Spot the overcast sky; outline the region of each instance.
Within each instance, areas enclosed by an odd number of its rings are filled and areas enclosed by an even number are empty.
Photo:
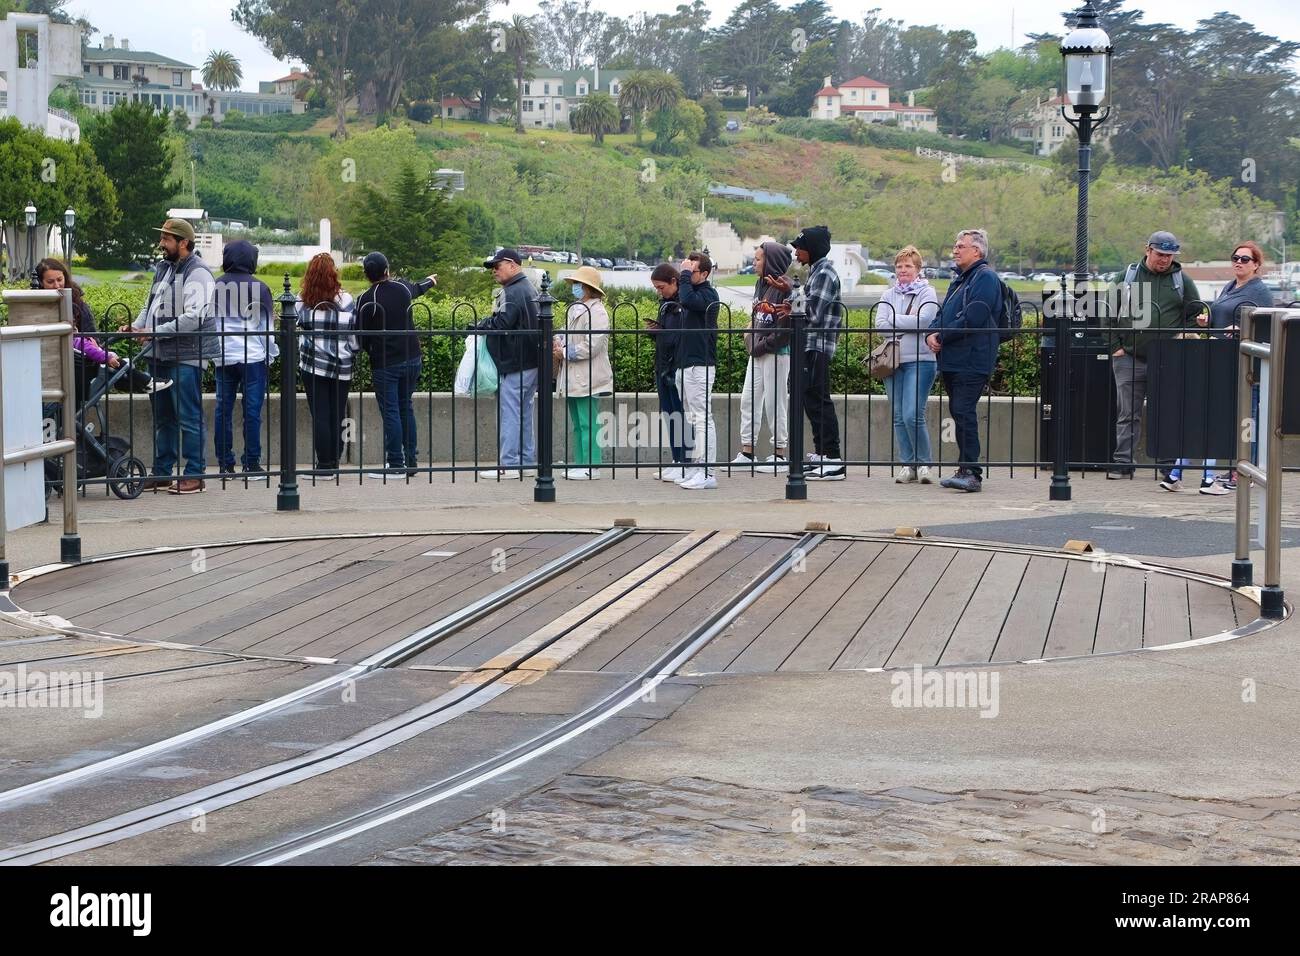
[[[101,32],[94,41],[101,44],[104,33],[129,40],[133,48],[155,52],[198,66],[212,49],[229,49],[242,62],[245,90],[257,90],[257,81],[274,79],[287,73],[288,64],[276,61],[256,39],[244,33],[229,17],[236,0],[205,0],[178,5],[174,0],[72,0],[68,8],[87,17]],[[859,21],[864,10],[879,6],[883,16],[900,19],[907,23],[939,24],[949,29],[969,29],[976,33],[981,51],[1022,42],[1026,33],[1063,32],[1060,11],[1076,4],[1050,1],[973,3],[968,0],[933,0],[919,5],[913,0],[831,0],[832,13],[838,18]],[[1300,5],[1292,0],[1258,0],[1249,4],[1232,4],[1222,0],[1181,0],[1156,7],[1146,6],[1145,20],[1171,22],[1183,28],[1192,28],[1196,22],[1226,8],[1270,34],[1286,39],[1300,39]],[[672,12],[681,0],[639,0],[634,4],[599,2],[592,4],[620,16],[638,12]],[[515,0],[497,5],[493,15],[503,17],[516,12],[531,14],[538,11],[538,0]],[[714,0],[714,26],[723,22],[740,1]]]

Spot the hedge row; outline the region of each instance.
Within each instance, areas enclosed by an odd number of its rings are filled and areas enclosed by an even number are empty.
[[[644,332],[645,318],[657,314],[657,297],[647,293],[612,295],[608,303],[614,326],[610,355],[619,391],[654,392],[654,336]],[[852,309],[848,315],[847,327],[865,334],[844,334],[832,367],[832,388],[836,394],[883,393],[883,386],[867,374],[865,359],[880,337],[870,333],[871,315],[866,309]],[[1037,336],[1031,333],[1003,344],[991,385],[995,395],[1035,395],[1039,379]],[[742,330],[748,325],[747,313],[732,313],[724,307],[718,327],[733,330],[718,336],[715,390],[724,393],[740,393],[747,363]],[[137,285],[105,284],[86,287],[85,296],[102,330],[112,331],[138,313],[145,303],[146,289]],[[418,389],[450,392],[463,347],[464,336],[432,336],[422,341],[423,366]],[[415,320],[418,328],[436,330],[463,329],[492,310],[489,298],[460,303],[449,300],[423,299],[417,302]],[[355,386],[368,391],[372,382],[367,358],[359,356]],[[564,283],[556,284],[556,326],[563,325]],[[115,346],[119,352],[131,353],[140,347],[133,342]],[[207,388],[212,388],[212,373],[207,374]],[[273,368],[272,383],[278,382],[278,372]],[[1026,326],[1035,325],[1033,317],[1026,317]]]

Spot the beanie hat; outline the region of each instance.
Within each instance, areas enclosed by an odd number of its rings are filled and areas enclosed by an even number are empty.
[[[815,263],[828,255],[831,247],[831,233],[827,226],[815,226],[803,229],[791,244],[793,248],[807,250],[811,261]]]

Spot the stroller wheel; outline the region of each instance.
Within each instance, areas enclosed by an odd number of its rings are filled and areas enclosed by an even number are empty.
[[[114,495],[123,500],[132,500],[140,496],[147,473],[144,463],[136,457],[124,456],[113,461],[109,473],[109,487]]]

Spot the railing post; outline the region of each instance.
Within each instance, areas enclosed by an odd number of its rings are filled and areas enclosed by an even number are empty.
[[[75,317],[72,310],[72,290],[64,290],[60,295],[60,320],[68,325],[68,333],[59,337],[58,344],[60,359],[62,400],[63,437],[76,440],[76,376],[72,333],[75,326]],[[60,543],[60,560],[65,563],[80,563],[82,554],[77,519],[77,497],[79,486],[78,460],[75,447],[63,457],[63,509],[64,525]]]
[[[1284,594],[1281,585],[1281,528],[1283,404],[1285,379],[1288,325],[1283,310],[1274,310],[1271,316],[1269,402],[1270,421],[1268,421],[1265,506],[1261,520],[1265,527],[1265,570],[1264,585],[1261,590],[1261,616],[1267,619],[1282,619],[1285,615]]]
[[[539,308],[540,342],[538,371],[537,476],[534,491],[534,502],[556,502],[556,493],[552,471],[553,449],[553,398],[552,394],[553,366],[552,352],[554,299],[549,293],[550,285],[549,272],[544,271],[538,301]]]
[[[1253,566],[1250,554],[1250,523],[1251,479],[1247,476],[1240,476],[1237,484],[1236,502],[1235,552],[1231,570],[1232,587],[1250,586],[1253,582]],[[1258,428],[1252,413],[1252,385],[1250,380],[1253,364],[1250,355],[1239,347],[1238,360],[1238,439],[1237,462],[1249,461],[1251,457],[1251,438]],[[1251,306],[1243,309],[1240,324],[1240,343],[1255,341],[1253,315],[1255,308]]]
[[[807,500],[807,487],[804,475],[804,432],[805,428],[803,398],[804,323],[806,316],[806,297],[796,277],[790,299],[791,307],[791,355],[789,389],[788,448],[788,471],[785,493],[786,500]]]
[[[278,298],[280,306],[280,415],[281,419],[280,438],[281,467],[279,491],[277,497],[277,511],[299,511],[296,452],[297,433],[296,422],[296,360],[298,351],[296,337],[296,298],[291,290],[290,277],[286,274],[283,281],[283,292]]]

